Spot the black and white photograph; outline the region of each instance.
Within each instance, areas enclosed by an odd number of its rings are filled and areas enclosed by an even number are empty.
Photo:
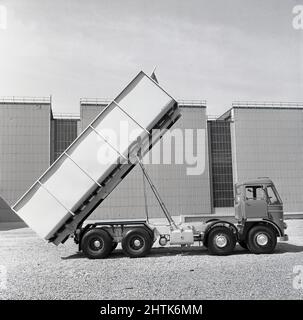
[[[176,316],[209,317],[226,303],[265,300],[269,303],[303,299],[303,0],[153,0],[0,0],[0,310],[6,305],[14,312],[19,306],[46,300],[72,302],[80,309],[94,309],[94,315],[86,319],[113,319]],[[236,313],[236,304],[229,304],[229,309]],[[93,303],[93,307],[81,305],[86,301]]]

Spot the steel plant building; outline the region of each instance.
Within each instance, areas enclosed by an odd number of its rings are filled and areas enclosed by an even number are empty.
[[[207,114],[207,106],[205,101],[180,101],[182,117],[174,126],[180,129],[205,129],[205,167],[202,175],[186,175],[187,164],[147,164],[146,167],[172,215],[185,217],[184,220],[196,220],[205,215],[231,213],[233,205],[233,186],[236,181],[265,176],[273,179],[283,200],[285,212],[303,213],[303,200],[301,196],[303,189],[303,149],[303,103],[249,102],[235,102],[227,112],[215,119],[208,119]],[[104,109],[108,102],[101,99],[80,99],[80,116],[60,115],[53,115],[51,98],[7,98],[0,98],[0,195],[5,201],[0,198],[0,222],[18,221],[18,218],[10,213],[5,202],[11,206],[58,157],[93,119]],[[144,196],[144,185],[142,173],[138,165],[92,215],[91,219],[134,218],[144,218],[146,214],[145,195],[149,218],[162,217],[162,213],[148,185]]]

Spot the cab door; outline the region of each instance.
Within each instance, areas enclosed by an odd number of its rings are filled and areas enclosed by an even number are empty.
[[[274,185],[270,185],[266,188],[268,203],[268,215],[269,219],[273,220],[279,227],[282,231],[284,229],[283,220],[283,204],[276,189],[275,189]]]
[[[262,185],[254,185],[252,186],[245,186],[245,201],[244,210],[245,214],[244,214],[246,219],[253,218],[266,218],[267,216],[267,212],[268,208],[267,203],[266,193]]]

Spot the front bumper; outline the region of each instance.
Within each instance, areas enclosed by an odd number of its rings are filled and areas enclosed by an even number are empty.
[[[282,242],[290,240],[289,239],[287,234],[286,234],[283,236],[278,238],[278,240]]]

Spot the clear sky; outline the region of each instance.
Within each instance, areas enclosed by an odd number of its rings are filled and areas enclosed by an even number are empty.
[[[42,96],[53,95],[53,107],[55,112],[79,113],[79,97],[113,98],[132,77],[140,70],[150,73],[156,64],[157,76],[161,84],[176,98],[195,99],[206,99],[208,103],[208,114],[213,115],[223,113],[230,105],[233,100],[250,100],[303,101],[303,30],[295,30],[292,25],[294,4],[303,4],[303,0],[227,0],[85,0],[0,0],[0,5],[5,6],[7,11],[7,29],[0,29],[0,96]]]

